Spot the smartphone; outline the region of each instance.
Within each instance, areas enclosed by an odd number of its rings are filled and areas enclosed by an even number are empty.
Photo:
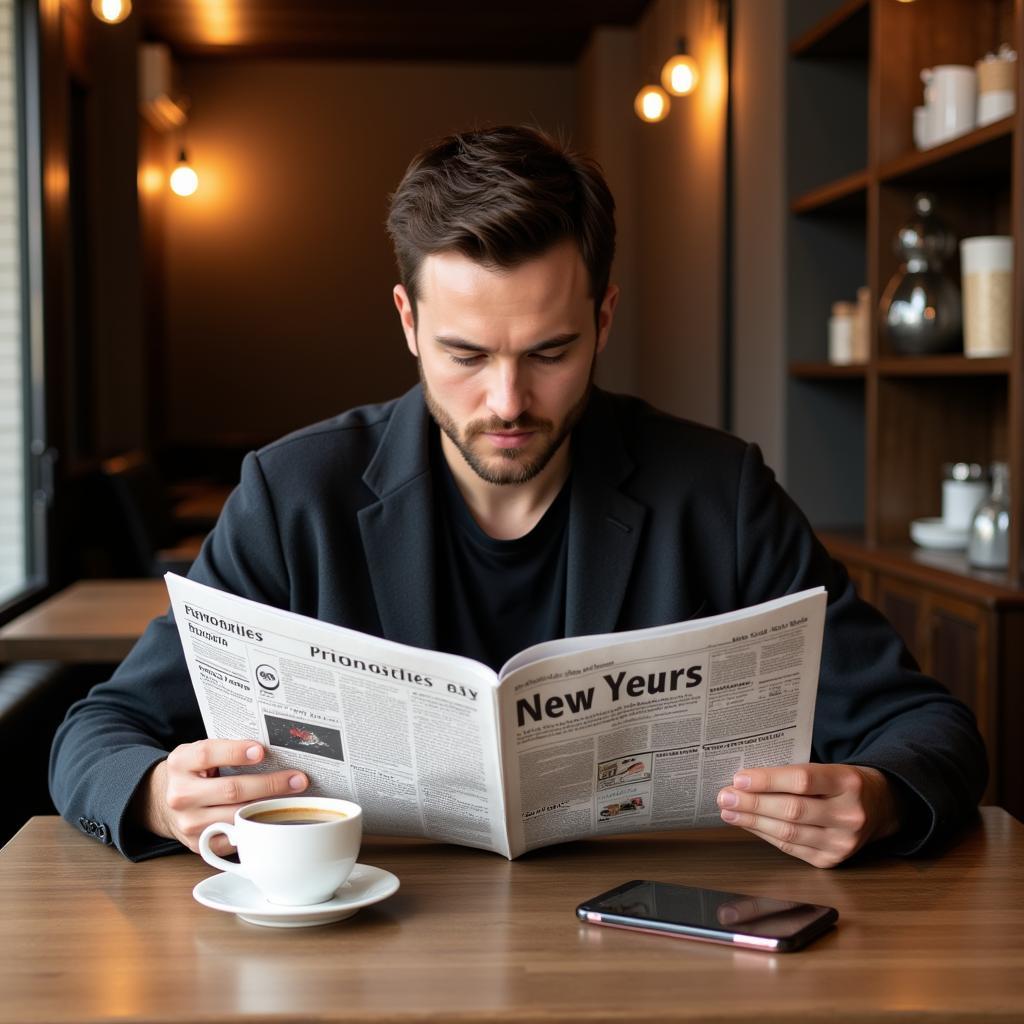
[[[793,952],[830,929],[838,919],[838,912],[830,907],[645,880],[632,880],[581,904],[576,910],[577,918],[588,923],[775,952]]]

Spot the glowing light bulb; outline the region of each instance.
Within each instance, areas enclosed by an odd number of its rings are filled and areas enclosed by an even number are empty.
[[[171,173],[169,180],[171,190],[180,197],[188,197],[195,193],[198,187],[199,180],[196,172],[189,164],[184,150],[182,150],[177,165]]]
[[[696,61],[689,54],[681,53],[670,58],[663,67],[661,73],[661,81],[666,91],[675,96],[683,96],[688,95],[696,89],[700,76]]]
[[[131,0],[92,0],[91,6],[94,14],[98,19],[106,23],[115,24],[122,22],[128,17],[132,9]]]
[[[634,111],[640,119],[649,123],[659,122],[667,116],[670,108],[670,100],[668,94],[658,85],[646,85],[637,93],[634,103]]]

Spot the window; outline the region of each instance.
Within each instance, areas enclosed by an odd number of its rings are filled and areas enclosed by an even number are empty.
[[[24,593],[35,581],[39,551],[34,539],[31,489],[28,482],[30,350],[26,331],[24,237],[23,146],[20,117],[18,0],[0,0],[0,609]]]

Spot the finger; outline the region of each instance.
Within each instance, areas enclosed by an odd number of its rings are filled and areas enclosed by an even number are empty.
[[[228,857],[236,852],[235,848],[229,841],[226,836],[219,835],[212,838],[210,844],[211,851],[215,854],[222,857]],[[196,842],[195,852],[198,852],[198,839]]]
[[[208,739],[180,745],[173,750],[168,759],[169,767],[174,771],[209,774],[220,767],[252,765],[260,762],[263,758],[264,751],[261,744],[252,740],[214,740]]]
[[[864,832],[838,827],[805,826],[760,815],[751,815],[722,810],[722,818],[729,823],[764,836],[770,835],[782,843],[816,849],[834,858],[835,863],[847,859],[863,845],[866,837]]]
[[[808,763],[767,768],[757,768],[743,769],[734,776],[733,785],[736,789],[751,792],[770,792],[822,796],[832,796],[844,791],[840,774],[830,770],[843,766],[812,764]]]
[[[308,779],[303,773],[292,770],[274,772],[230,774],[211,779],[194,779],[185,789],[193,796],[192,806],[206,806],[242,805],[257,800],[302,793],[308,786]]]
[[[783,821],[821,826],[835,825],[835,814],[829,800],[818,797],[805,797],[787,793],[759,793],[726,788],[718,794],[717,802],[720,808],[751,814],[756,814]]]
[[[174,820],[175,837],[192,851],[199,853],[199,840],[204,830],[213,823],[224,824],[232,823],[236,813],[244,804],[234,806],[200,807],[177,814]],[[234,852],[234,847],[222,832],[211,837],[211,849],[220,855],[230,854]]]
[[[811,825],[802,825],[789,821],[782,821],[764,816],[722,809],[721,818],[728,823],[772,837],[789,845],[809,847],[819,849],[827,848],[830,844],[826,833],[831,830]]]
[[[816,867],[825,869],[834,867],[844,859],[837,854],[811,847],[788,843],[769,834],[747,827],[745,830],[769,843],[788,855],[802,860]]]

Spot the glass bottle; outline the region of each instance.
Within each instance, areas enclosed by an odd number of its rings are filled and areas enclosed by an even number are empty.
[[[956,251],[956,238],[934,214],[934,195],[920,192],[913,200],[914,217],[898,229],[893,249],[901,259],[900,266],[887,285],[880,301],[880,322],[891,349],[899,354],[924,355],[955,351],[961,347],[962,312],[959,286],[943,271],[943,263]]]
[[[991,467],[991,491],[974,512],[971,527],[968,549],[968,562],[974,567],[986,569],[1006,569],[1009,561],[1010,482],[1008,465],[1004,462],[994,462]]]

